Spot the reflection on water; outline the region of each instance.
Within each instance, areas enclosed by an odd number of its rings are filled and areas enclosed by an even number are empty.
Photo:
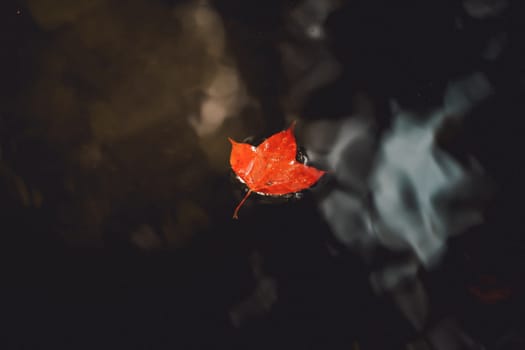
[[[517,122],[523,111],[523,4],[506,0],[411,3],[410,9],[385,1],[296,1],[192,0],[116,1],[8,0],[0,5],[2,55],[0,65],[0,221],[3,288],[0,295],[13,346],[67,348],[246,348],[253,349],[294,348],[426,349],[485,348],[502,349],[521,342],[524,261],[519,225],[523,172],[519,157],[523,137]],[[311,165],[330,171],[315,188],[285,199],[248,201],[238,222],[230,219],[243,187],[232,180],[228,162],[231,146],[227,138],[260,140],[284,128],[297,119],[297,139]],[[491,332],[485,332],[479,320],[490,320]]]

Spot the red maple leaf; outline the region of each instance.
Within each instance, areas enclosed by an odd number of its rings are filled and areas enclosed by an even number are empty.
[[[232,149],[230,157],[230,164],[237,177],[248,186],[248,191],[234,211],[233,218],[237,218],[238,211],[252,192],[262,195],[271,195],[278,196],[298,192],[315,184],[325,172],[297,161],[297,146],[293,131],[295,121],[288,129],[274,134],[256,147],[246,143],[239,143],[229,138],[232,145]]]

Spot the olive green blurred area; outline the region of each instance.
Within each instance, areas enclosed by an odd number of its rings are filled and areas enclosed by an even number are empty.
[[[4,214],[24,220],[44,220],[43,230],[65,244],[102,247],[113,240],[132,245],[141,250],[169,249],[184,246],[196,233],[208,230],[216,218],[229,220],[234,202],[231,193],[228,158],[230,149],[227,137],[241,139],[258,132],[264,123],[257,103],[247,93],[233,58],[228,53],[223,24],[220,17],[206,5],[197,2],[127,1],[125,5],[115,0],[74,1],[56,0],[28,0],[22,4],[6,3],[3,10],[9,32],[1,35],[8,47],[3,54],[2,81],[0,181]],[[13,220],[4,220],[4,225],[18,224]]]

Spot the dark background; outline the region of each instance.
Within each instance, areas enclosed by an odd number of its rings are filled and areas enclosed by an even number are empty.
[[[218,1],[212,2],[224,25],[225,51],[258,105],[224,121],[215,138],[200,139],[185,117],[198,108],[199,92],[213,73],[214,61],[185,22],[184,1],[96,1],[91,5],[54,1],[4,1],[0,4],[0,278],[1,347],[5,349],[59,348],[230,349],[396,349],[417,336],[389,299],[376,296],[370,291],[367,267],[335,241],[308,191],[302,200],[259,204],[256,198],[244,206],[237,222],[230,215],[240,197],[240,185],[232,180],[227,161],[229,150],[226,135],[241,140],[248,136],[264,137],[287,126],[281,100],[294,86],[286,77],[277,46],[280,40],[287,40],[287,15],[298,1]],[[487,223],[453,240],[442,265],[434,271],[421,272],[430,292],[435,320],[447,313],[456,316],[473,337],[493,348],[509,330],[523,329],[523,273],[525,248],[522,240],[523,156],[522,118],[525,114],[524,2],[510,1],[502,13],[485,19],[468,16],[460,1],[346,1],[327,19],[328,46],[343,68],[338,80],[313,92],[300,111],[305,120],[342,117],[354,108],[347,96],[365,90],[379,112],[379,133],[389,126],[388,99],[395,98],[405,107],[424,111],[439,104],[447,82],[473,72],[484,71],[495,88],[495,96],[469,115],[448,149],[459,158],[474,154],[498,185],[498,192],[487,210]],[[252,294],[258,283],[250,261],[255,251],[262,257],[264,273],[277,281],[277,300],[270,310],[236,329],[228,317],[231,308]],[[486,274],[496,281],[487,288],[512,290],[512,296],[492,304],[469,294],[468,286],[480,284]],[[483,57],[488,41],[504,33],[506,48],[492,61]],[[146,244],[134,244],[133,233],[147,225]],[[330,254],[327,242],[341,250],[337,258]],[[156,60],[150,71],[145,68],[147,60]]]

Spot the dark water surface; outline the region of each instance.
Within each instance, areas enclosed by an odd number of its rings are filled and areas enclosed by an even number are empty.
[[[264,201],[253,196],[241,209],[239,221],[230,218],[242,195],[242,185],[232,180],[228,161],[230,145],[226,137],[261,139],[288,126],[290,114],[307,122],[344,116],[357,108],[349,95],[364,91],[377,116],[378,133],[389,127],[389,98],[418,111],[428,110],[441,100],[444,85],[454,78],[480,70],[488,75],[500,94],[479,109],[493,112],[477,121],[470,119],[451,152],[474,154],[503,188],[489,211],[492,220],[484,232],[454,240],[442,266],[425,278],[437,316],[455,309],[472,333],[490,345],[522,321],[518,316],[523,297],[498,307],[482,306],[464,291],[469,276],[488,270],[514,281],[524,265],[520,217],[523,169],[511,155],[521,152],[521,135],[514,119],[494,120],[523,110],[523,6],[514,1],[510,13],[487,20],[466,15],[459,1],[430,1],[428,5],[398,7],[386,1],[343,1],[326,23],[330,49],[342,67],[337,79],[301,99],[301,88],[311,83],[300,75],[319,48],[295,36],[291,11],[300,1],[216,1],[202,6],[190,1],[100,0],[89,2],[10,0],[0,3],[0,308],[2,349],[64,348],[71,349],[399,349],[418,334],[390,301],[373,293],[369,283],[369,266],[343,248],[318,209],[317,198],[307,190],[300,200]],[[507,51],[494,61],[480,59],[492,34],[511,43]],[[300,54],[283,59],[281,42],[294,42]],[[486,232],[510,232],[496,244]],[[473,267],[462,259],[469,248],[474,259]],[[485,146],[484,140],[499,140],[496,147]],[[456,21],[465,21],[459,33]],[[478,263],[490,255],[490,264]]]

